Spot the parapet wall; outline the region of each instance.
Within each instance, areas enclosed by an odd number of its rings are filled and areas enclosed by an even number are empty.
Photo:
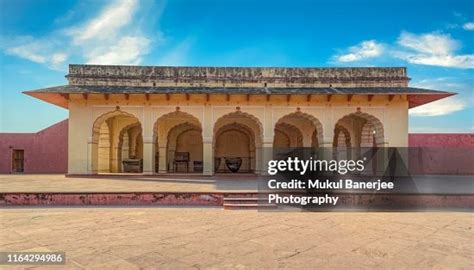
[[[284,68],[262,67],[173,67],[151,66],[112,66],[90,65],[70,65],[67,77],[70,85],[134,86],[170,86],[235,87],[407,87],[409,79],[406,73],[406,68],[402,67],[366,68]]]
[[[434,174],[442,175],[445,174],[450,174],[473,175],[474,171],[473,160],[474,162],[474,133],[469,134],[409,134],[409,142],[410,150],[409,163],[410,173],[419,175]]]

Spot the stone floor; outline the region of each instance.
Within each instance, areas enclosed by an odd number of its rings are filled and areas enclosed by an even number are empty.
[[[11,208],[0,210],[0,251],[65,251],[67,259],[66,268],[75,269],[271,269],[279,268],[292,269],[359,269],[363,268],[432,269],[474,269],[474,215],[469,213],[280,213],[248,211],[229,211],[213,208]]]
[[[193,175],[187,176],[183,175],[155,176],[126,175],[122,176],[109,176],[111,175],[84,177],[69,177],[59,174],[19,174],[15,175],[7,174],[0,175],[0,192],[119,192],[123,191],[127,192],[131,191],[138,192],[142,191],[177,192],[184,192],[237,191],[257,191],[257,183],[254,181],[255,177],[243,176],[230,178],[225,176],[206,177]]]

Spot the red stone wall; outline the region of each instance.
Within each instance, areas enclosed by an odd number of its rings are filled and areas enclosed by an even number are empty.
[[[409,134],[409,143],[410,147],[448,147],[452,148],[463,147],[474,147],[474,133],[445,134],[431,134],[417,133],[415,134]]]
[[[409,161],[409,169],[412,174],[460,174],[465,175],[474,174],[474,133],[469,134],[409,134],[409,144],[410,148]]]
[[[64,120],[36,133],[0,133],[0,173],[11,173],[12,161],[12,153],[13,149],[24,149],[24,173],[67,173],[68,145],[68,120]]]

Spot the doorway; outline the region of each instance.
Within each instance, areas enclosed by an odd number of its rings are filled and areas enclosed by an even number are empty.
[[[24,171],[24,150],[18,150],[14,149],[12,153],[12,172],[15,173],[23,173]]]

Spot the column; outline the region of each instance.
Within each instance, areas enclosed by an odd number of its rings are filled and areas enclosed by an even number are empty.
[[[154,154],[153,152],[154,148],[153,141],[153,137],[151,136],[146,136],[148,137],[143,137],[143,174],[150,175],[154,173]]]
[[[381,143],[377,143],[377,147],[378,149],[376,157],[377,159],[377,172],[379,175],[383,175],[388,168],[389,160],[389,146],[388,142],[385,141]]]
[[[205,105],[204,110],[202,123],[203,149],[203,175],[210,176],[214,174],[214,154],[213,139],[214,133],[213,129],[215,124],[212,115],[212,107],[209,105]]]
[[[211,176],[214,172],[214,151],[212,143],[212,138],[203,138],[203,175]]]
[[[256,160],[261,162],[257,168],[260,169],[260,175],[268,175],[268,162],[273,159],[273,149],[274,133],[275,123],[273,117],[273,109],[271,105],[266,105],[264,109],[263,130],[263,140],[260,149],[257,148],[257,152],[256,154],[259,158]]]
[[[334,131],[335,127],[334,112],[334,108],[329,106],[324,112],[323,116],[321,119],[321,123],[323,128],[322,141],[318,143],[321,149],[319,159],[334,159],[333,147]]]
[[[167,173],[168,165],[167,155],[166,146],[166,142],[159,142],[159,173]]]
[[[260,151],[261,161],[261,169],[260,174],[263,175],[268,175],[268,162],[273,159],[273,138],[267,138],[266,140],[265,138],[259,153]]]
[[[97,174],[98,172],[98,143],[92,141],[92,137],[88,137],[88,145],[87,143],[88,148],[87,150],[89,154],[88,163],[88,169],[87,173],[90,174]]]

